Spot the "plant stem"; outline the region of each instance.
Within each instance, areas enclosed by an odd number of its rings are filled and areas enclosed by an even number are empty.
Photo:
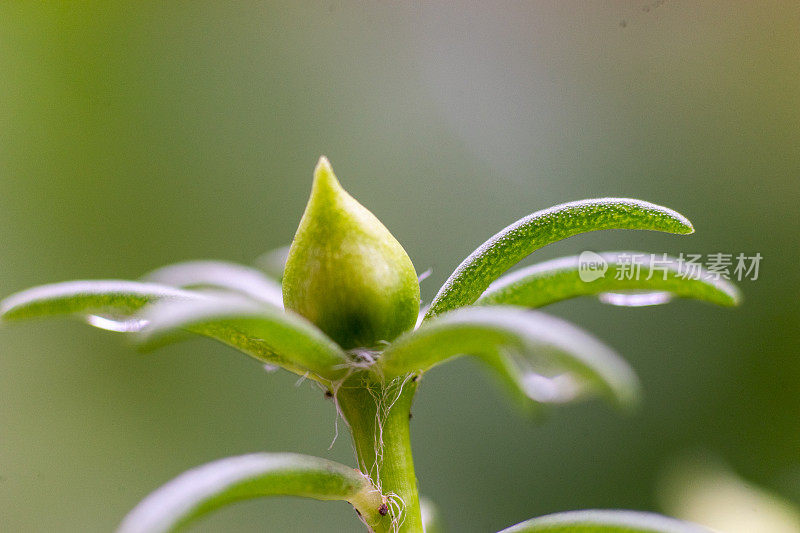
[[[389,497],[388,513],[379,524],[372,526],[375,532],[419,533],[423,531],[418,492],[411,451],[409,426],[410,410],[417,384],[410,376],[404,376],[387,383],[380,383],[365,372],[352,376],[339,388],[336,398],[340,409],[350,428],[355,446],[359,467],[363,473],[368,474],[384,495]]]

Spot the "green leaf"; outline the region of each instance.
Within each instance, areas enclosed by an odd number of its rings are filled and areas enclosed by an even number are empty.
[[[132,319],[133,315],[145,305],[162,300],[181,301],[203,299],[201,294],[190,292],[159,284],[116,280],[94,280],[90,281],[73,281],[39,286],[11,295],[0,303],[0,319],[6,321],[44,317],[72,315],[87,317],[91,324],[101,328],[122,331],[136,330],[142,325],[138,320]]]
[[[689,234],[694,231],[690,222],[680,214],[667,208],[639,200],[620,198],[602,198],[585,200],[558,205],[532,214],[510,225],[485,242],[460,264],[444,284],[434,299],[426,315],[426,319],[446,311],[474,303],[493,281],[532,252],[548,244],[580,233],[606,229],[629,229],[652,230],[680,234]]]
[[[336,379],[345,374],[349,359],[340,347],[307,320],[295,314],[276,307],[236,298],[218,298],[199,301],[158,304],[146,310],[142,315],[148,324],[139,334],[137,340],[147,349],[183,338],[182,332],[188,331],[215,339],[235,348],[263,362],[279,366],[301,375],[311,372],[316,376],[327,379]]]
[[[281,285],[271,279],[259,270],[230,262],[208,261],[189,261],[166,266],[151,272],[143,277],[144,280],[183,288],[205,288],[220,289],[230,291],[248,296],[256,300],[266,302],[279,307],[283,305]]]
[[[529,520],[503,530],[498,533],[679,533],[711,533],[711,531],[703,527],[652,513],[614,510],[587,510],[583,511],[573,511],[553,514]]]
[[[452,357],[463,355],[477,356],[493,369],[517,397],[538,403],[563,403],[591,394],[600,394],[625,407],[635,401],[638,391],[637,379],[627,363],[608,347],[581,329],[563,320],[538,312],[500,306],[494,307],[470,307],[452,311],[424,324],[417,330],[404,335],[387,348],[373,369],[387,380],[408,373],[423,372]]]
[[[477,305],[516,305],[535,308],[578,296],[611,294],[603,301],[614,304],[614,296],[628,294],[632,297],[631,304],[638,302],[646,303],[648,294],[656,297],[649,300],[655,303],[663,303],[673,297],[696,299],[724,306],[734,306],[740,302],[739,289],[722,278],[716,279],[704,270],[691,271],[687,265],[672,257],[657,257],[652,261],[650,255],[639,252],[609,252],[598,254],[588,252],[593,260],[600,261],[608,270],[586,270],[587,252],[579,256],[564,257],[534,265],[506,275],[495,281],[477,301]],[[583,262],[583,278],[580,270]],[[647,291],[640,294],[632,291]]]
[[[165,533],[179,530],[194,520],[225,505],[244,500],[268,496],[294,496],[325,500],[349,501],[359,512],[363,520],[371,526],[389,518],[378,514],[384,500],[378,489],[360,472],[338,463],[315,457],[289,453],[274,454],[259,453],[228,458],[213,462],[184,473],[149,495],[127,515],[119,527],[118,533]]]

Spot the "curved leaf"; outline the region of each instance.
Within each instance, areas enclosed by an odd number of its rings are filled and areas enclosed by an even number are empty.
[[[248,499],[269,496],[296,496],[324,500],[341,500],[350,502],[359,512],[366,524],[373,525],[385,518],[378,513],[384,498],[367,477],[358,471],[340,464],[316,457],[287,453],[280,454],[258,453],[219,460],[186,472],[149,495],[126,516],[117,533],[163,533],[177,531],[194,520],[225,505]]]
[[[232,291],[279,307],[283,305],[281,286],[259,270],[229,262],[221,261],[202,260],[183,262],[163,267],[153,271],[144,276],[143,280],[184,288],[216,288]]]
[[[576,326],[557,318],[537,312],[511,307],[469,307],[450,312],[425,323],[418,329],[402,336],[386,349],[373,369],[388,379],[404,374],[422,372],[452,357],[463,355],[476,355],[492,368],[518,397],[538,403],[562,403],[593,393],[598,393],[621,405],[629,405],[635,400],[638,390],[637,379],[627,363],[608,347]]]
[[[584,232],[608,229],[629,229],[652,230],[680,234],[688,234],[694,231],[690,222],[680,214],[667,208],[639,200],[620,198],[602,198],[585,200],[558,205],[529,215],[505,228],[484,243],[460,264],[441,288],[431,304],[426,317],[430,318],[446,311],[473,303],[495,279],[532,252],[550,243]]]
[[[709,529],[693,524],[665,517],[654,513],[614,510],[586,510],[557,513],[529,520],[503,530],[499,533],[675,533],[712,533]]]
[[[477,305],[515,305],[536,308],[574,297],[607,293],[624,293],[628,291],[645,291],[659,293],[668,293],[669,297],[691,298],[725,306],[736,306],[740,300],[739,291],[735,286],[722,278],[716,279],[701,268],[693,271],[678,259],[666,256],[651,259],[651,255],[638,252],[609,252],[598,254],[591,253],[590,259],[601,262],[597,268],[588,271],[585,253],[578,256],[564,257],[537,264],[506,275],[495,281],[477,301]]]
[[[182,332],[188,331],[218,340],[264,362],[279,366],[302,375],[310,371],[317,376],[327,379],[336,379],[344,374],[349,361],[346,354],[328,337],[304,318],[278,308],[242,299],[218,298],[203,301],[163,303],[149,308],[142,314],[148,324],[140,333],[137,340],[145,347],[154,347],[180,338]]]
[[[5,321],[54,316],[75,315],[87,317],[91,324],[101,328],[119,331],[129,331],[138,329],[144,324],[137,320],[131,320],[132,316],[145,305],[162,300],[179,301],[203,299],[203,295],[159,284],[117,280],[92,280],[88,281],[73,281],[39,286],[11,295],[0,303],[0,319]]]

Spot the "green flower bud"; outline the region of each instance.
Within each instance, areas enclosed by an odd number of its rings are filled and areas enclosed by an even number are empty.
[[[375,348],[383,341],[390,341],[415,324],[419,312],[420,296],[419,284],[413,264],[404,249],[379,220],[342,188],[325,157],[321,157],[315,171],[311,195],[289,252],[283,279],[283,298],[285,307],[309,319],[345,349],[360,347]]]

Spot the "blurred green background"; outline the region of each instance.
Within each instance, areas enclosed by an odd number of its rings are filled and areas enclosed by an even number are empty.
[[[800,174],[800,5],[796,2],[344,2],[2,3],[0,15],[0,292],[3,296],[35,284],[79,278],[134,278],[165,263],[200,257],[250,262],[264,251],[290,242],[308,195],[313,166],[321,153],[328,155],[345,187],[383,221],[406,247],[419,271],[434,269],[422,286],[427,301],[461,259],[496,230],[538,208],[591,196],[634,196],[672,207],[690,217],[698,232],[689,238],[636,232],[608,232],[573,238],[536,253],[534,261],[592,249],[639,249],[662,253],[762,253],[760,279],[741,282],[746,304],[733,311],[690,302],[640,309],[612,308],[590,300],[566,302],[550,310],[593,331],[627,357],[644,382],[643,409],[627,418],[600,403],[568,407],[538,425],[521,416],[475,363],[460,360],[427,375],[414,408],[413,434],[420,489],[439,504],[452,532],[487,532],[547,512],[590,507],[663,510],[657,488],[670,461],[688,450],[702,450],[722,459],[744,478],[800,503],[800,275],[798,267]],[[56,320],[0,328],[0,528],[6,531],[109,531],[142,496],[187,468],[224,456],[262,450],[304,452],[354,464],[345,434],[327,451],[334,434],[334,410],[317,390],[285,373],[267,374],[252,360],[210,341],[196,340],[146,355],[136,353],[118,335]],[[239,504],[201,523],[196,531],[358,531],[360,527],[347,505],[280,498]]]

